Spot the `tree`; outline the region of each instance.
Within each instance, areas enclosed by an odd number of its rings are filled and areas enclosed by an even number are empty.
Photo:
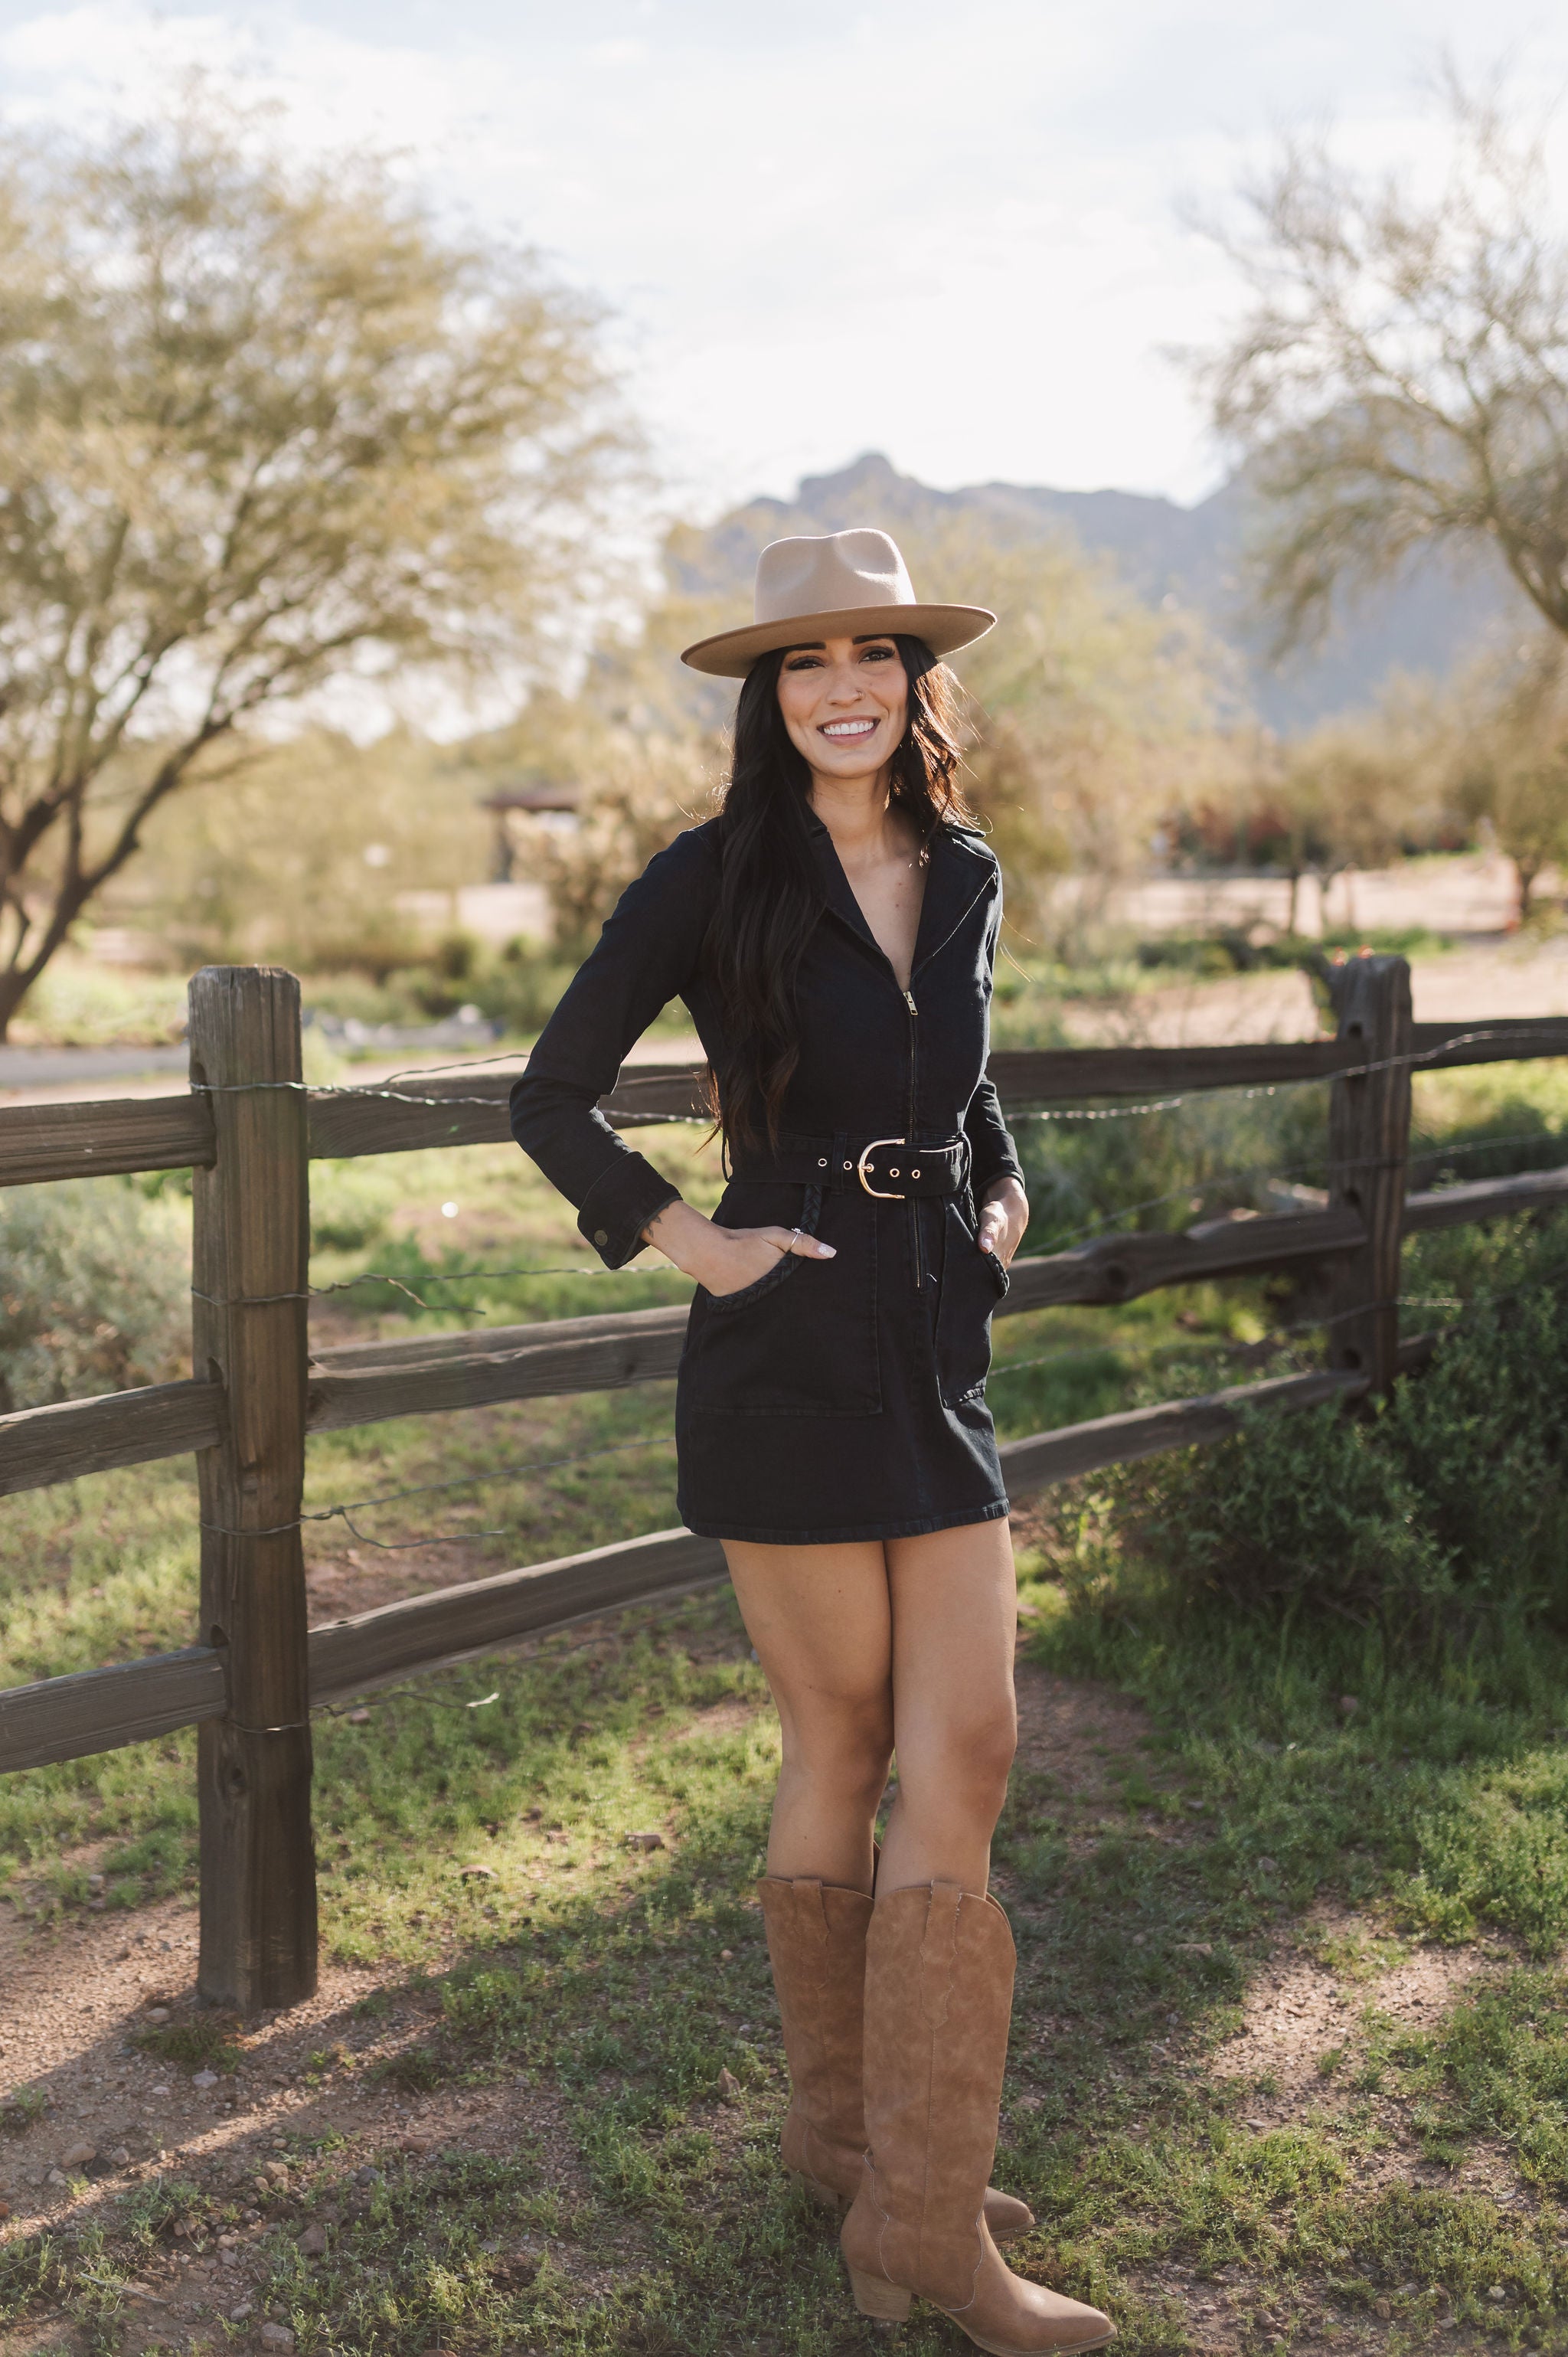
[[[1347,923],[1356,924],[1352,879],[1355,869],[1385,866],[1401,852],[1408,774],[1376,726],[1366,721],[1330,721],[1282,748],[1279,802],[1288,828],[1287,870],[1292,879],[1291,930],[1294,927],[1296,886],[1303,872],[1316,873],[1325,903],[1333,880],[1344,878]]]
[[[166,120],[91,145],[9,143],[0,149],[0,1032],[93,895],[134,856],[152,813],[185,785],[209,780],[335,685],[365,703],[443,674],[516,681],[553,660],[573,609],[595,586],[588,530],[610,498],[635,441],[599,354],[594,307],[549,282],[528,252],[450,235],[381,160],[359,152],[301,164],[271,141],[264,120],[229,109],[197,81]]]
[[[1104,565],[1089,560],[1067,536],[1048,539],[964,517],[922,532],[901,527],[901,544],[918,583],[940,583],[943,597],[997,608],[1004,627],[953,661],[967,697],[964,791],[987,827],[1006,875],[1010,928],[1027,942],[1038,926],[1075,927],[1113,882],[1144,865],[1157,823],[1199,777],[1214,785],[1232,763],[1224,726],[1231,712],[1223,659],[1189,615],[1151,609]],[[553,839],[541,854],[563,941],[586,945],[623,887],[658,848],[712,810],[713,790],[725,773],[735,686],[682,669],[680,647],[749,616],[749,578],[725,593],[667,596],[650,604],[635,633],[599,642],[575,699],[536,698],[495,745],[510,761],[578,778],[585,791],[578,834]],[[684,553],[699,535],[678,527],[668,546],[674,576],[701,572]],[[1087,887],[1066,916],[1050,906],[1055,885],[1076,870]]]
[[[1450,68],[1442,85],[1450,124],[1450,152],[1441,187],[1425,194],[1407,177],[1368,178],[1338,161],[1323,139],[1288,140],[1270,168],[1243,187],[1240,223],[1211,226],[1241,273],[1251,298],[1228,344],[1197,362],[1219,429],[1242,456],[1262,511],[1257,550],[1264,595],[1281,619],[1280,644],[1322,627],[1339,583],[1388,576],[1421,548],[1490,546],[1552,630],[1568,634],[1568,250],[1556,233],[1541,140],[1509,117],[1496,90],[1470,91]]]
[[[997,542],[961,528],[937,549],[920,552],[918,577],[942,581],[944,595],[993,606],[1004,626],[954,660],[973,707],[967,789],[989,825],[1006,874],[1012,925],[1026,934],[1049,924],[1069,936],[1101,908],[1112,887],[1146,867],[1157,831],[1169,814],[1202,791],[1221,799],[1232,792],[1238,770],[1238,726],[1242,720],[1223,653],[1187,611],[1148,607],[1106,564],[1087,558],[1070,540]],[[1077,893],[1062,899],[1056,888],[1069,874],[1081,879]]]
[[[461,748],[438,746],[409,730],[395,730],[367,746],[325,727],[309,727],[277,744],[264,745],[219,790],[175,799],[153,813],[138,861],[99,903],[108,919],[155,935],[181,966],[276,958],[303,974],[360,970],[381,981],[390,970],[416,964],[429,949],[400,899],[405,893],[452,891],[484,873],[490,826],[461,767]]]
[[[1450,701],[1444,739],[1455,801],[1471,823],[1487,821],[1499,847],[1515,866],[1520,922],[1530,918],[1536,889],[1548,868],[1568,869],[1568,651],[1555,635],[1542,632],[1505,652],[1483,655],[1458,683]]]

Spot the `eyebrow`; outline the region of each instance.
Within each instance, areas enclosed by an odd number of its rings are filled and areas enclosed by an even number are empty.
[[[857,636],[851,640],[854,645],[860,645],[892,641],[896,634],[889,632],[879,632]],[[825,642],[822,641],[798,643],[785,651],[789,652],[802,651],[825,651]]]

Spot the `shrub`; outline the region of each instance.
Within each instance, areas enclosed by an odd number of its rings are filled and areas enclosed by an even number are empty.
[[[388,1234],[391,1216],[399,1200],[398,1178],[375,1163],[322,1160],[312,1165],[310,1194],[311,1251],[363,1251],[380,1244]]]
[[[1026,1252],[1051,1252],[1078,1236],[1118,1227],[1167,1230],[1232,1207],[1272,1208],[1268,1181],[1280,1177],[1322,1184],[1326,1144],[1326,1092],[1314,1087],[1258,1096],[1240,1092],[1197,1096],[1169,1108],[1089,1121],[1020,1116],[1014,1125],[1032,1208]]]
[[[134,2043],[145,2053],[183,2066],[193,2072],[207,2069],[231,2075],[243,2057],[235,2040],[235,2023],[230,2018],[202,2013],[184,2022],[140,2030],[134,2034]]]
[[[1493,1278],[1444,1335],[1429,1372],[1401,1383],[1391,1401],[1371,1415],[1348,1415],[1336,1405],[1285,1418],[1257,1414],[1236,1440],[1125,1468],[1111,1485],[1144,1572],[1154,1571],[1177,1595],[1220,1594],[1239,1606],[1323,1609],[1380,1629],[1387,1640],[1403,1645],[1474,1629],[1482,1614],[1502,1607],[1568,1620],[1568,1328],[1563,1297],[1568,1282],[1568,1223],[1548,1229],[1517,1222],[1469,1247],[1471,1274]]]
[[[188,1283],[177,1204],[148,1198],[134,1185],[90,1180],[7,1190],[0,1199],[0,1406],[8,1411],[153,1382],[173,1372],[188,1342]]]

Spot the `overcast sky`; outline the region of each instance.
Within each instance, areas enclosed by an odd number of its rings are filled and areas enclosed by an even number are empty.
[[[1181,196],[1219,197],[1279,128],[1337,117],[1347,145],[1366,161],[1393,166],[1434,152],[1422,84],[1445,42],[1474,65],[1511,46],[1521,83],[1542,100],[1568,81],[1568,18],[1537,0],[269,0],[265,7],[145,8],[122,1],[48,10],[0,0],[0,104],[16,119],[147,105],[180,59],[239,66],[287,100],[296,136],[308,143],[366,136],[410,150],[447,201],[539,244],[562,274],[599,292],[618,312],[634,393],[684,511],[697,515],[880,447],[902,468],[944,487],[988,479],[1203,494],[1221,463],[1166,347],[1209,334],[1233,297],[1222,264],[1177,218]]]

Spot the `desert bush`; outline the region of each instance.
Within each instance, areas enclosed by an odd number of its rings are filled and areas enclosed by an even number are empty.
[[[312,1252],[358,1252],[375,1246],[388,1235],[392,1215],[401,1200],[398,1178],[377,1162],[319,1160],[312,1165],[310,1183],[310,1237]]]
[[[1032,1206],[1027,1251],[1058,1249],[1077,1236],[1122,1226],[1153,1229],[1182,1228],[1202,1214],[1213,1216],[1231,1207],[1266,1209],[1271,1177],[1322,1184],[1325,1177],[1326,1090],[1315,1087],[1257,1095],[1237,1091],[1197,1095],[1176,1105],[1104,1119],[1018,1116],[1013,1124]]]
[[[9,1411],[152,1382],[173,1372],[188,1340],[188,1281],[177,1203],[149,1198],[133,1184],[91,1180],[11,1189],[0,1198],[0,1405]]]
[[[1320,1610],[1375,1628],[1398,1650],[1473,1633],[1488,1614],[1503,1609],[1568,1621],[1568,1224],[1519,1222],[1467,1244],[1471,1304],[1444,1333],[1430,1371],[1401,1383],[1390,1403],[1356,1416],[1333,1405],[1285,1419],[1255,1415],[1235,1440],[1124,1469],[1112,1479],[1113,1506],[1142,1574],[1154,1573],[1173,1599],[1216,1597],[1246,1610]],[[1194,1371],[1189,1389],[1208,1388],[1213,1372]]]

